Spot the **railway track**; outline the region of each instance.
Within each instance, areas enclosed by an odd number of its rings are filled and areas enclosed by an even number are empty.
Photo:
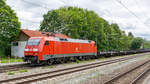
[[[25,63],[26,64],[22,64],[12,65],[0,66],[0,73],[2,73],[10,71],[16,71],[20,69],[30,69],[35,67],[30,67],[29,64]]]
[[[27,69],[36,68],[34,67],[29,66],[29,64],[28,63],[24,63],[24,64],[10,65],[0,66],[0,73],[2,73],[10,71],[16,71],[20,69]]]
[[[136,66],[129,70],[123,73],[121,73],[115,76],[111,79],[105,82],[104,84],[137,84],[139,80],[140,79],[148,72],[150,71],[150,60],[149,60],[145,62],[137,66]]]
[[[150,73],[150,67],[145,70],[139,75],[134,79],[136,80],[134,80],[129,84],[142,84],[142,81],[146,75],[149,76],[146,74]]]
[[[33,74],[25,76],[13,78],[10,79],[0,80],[0,84],[3,83],[10,83],[10,82],[14,84],[15,83],[20,84],[24,84],[34,82],[41,80],[42,80],[55,77],[63,75],[72,73],[85,70],[97,67],[106,65],[118,62],[127,60],[135,58],[143,55],[143,54],[141,55],[133,56],[121,58],[111,60],[100,62],[88,64],[83,65],[69,68],[61,69],[53,71],[44,72],[44,73]]]
[[[26,64],[22,64],[12,65],[0,66],[0,73],[2,73],[10,71],[16,71],[20,69],[27,69],[36,68],[32,66],[32,67],[28,65],[30,64],[24,63]],[[103,52],[102,56],[104,54]],[[110,54],[109,52],[108,54]],[[38,67],[37,65],[36,67]],[[105,52],[105,54],[106,54],[106,53]],[[127,55],[127,54],[126,53],[126,55]],[[142,55],[143,55],[143,54],[142,53]]]

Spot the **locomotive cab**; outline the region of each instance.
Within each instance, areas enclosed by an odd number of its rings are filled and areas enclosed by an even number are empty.
[[[32,37],[34,38],[30,38],[27,42],[24,50],[24,57],[25,55],[24,60],[25,61],[32,63],[39,63],[40,60],[38,60],[42,58],[39,58],[40,56],[39,57],[42,46],[42,42],[43,44],[42,39],[43,38],[37,37],[38,38]]]

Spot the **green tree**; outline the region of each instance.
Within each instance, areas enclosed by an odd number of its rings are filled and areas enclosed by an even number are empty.
[[[7,5],[5,4],[4,0],[0,0],[0,54],[10,55],[10,51],[11,41],[16,40],[16,38],[20,30],[20,22],[19,22],[17,17],[13,10]]]
[[[133,36],[132,32],[129,32],[128,35],[129,37],[134,38],[134,34]]]
[[[140,49],[141,46],[144,41],[142,38],[138,37],[136,39],[135,37],[131,44],[131,49],[137,50],[135,49]]]
[[[57,33],[62,33],[67,35],[73,38],[88,39],[92,40],[97,41],[98,50],[127,50],[133,47],[134,46],[134,42],[133,41],[134,37],[132,33],[130,31],[128,35],[126,35],[124,31],[122,31],[116,23],[109,24],[107,21],[100,17],[95,13],[86,9],[75,7],[61,7],[61,8],[54,10],[48,11],[48,13],[43,15],[44,19],[41,23],[40,27],[40,31],[52,32]],[[132,47],[131,45],[132,42]]]
[[[110,45],[111,48],[109,49],[114,50],[119,50],[121,46],[121,40],[120,40],[122,37],[122,33],[124,32],[120,30],[118,25],[114,23],[110,25],[110,30],[111,30],[108,37],[110,42],[109,41]]]
[[[88,39],[98,41],[97,46],[98,44],[98,49],[102,49],[105,50],[106,48],[106,35],[104,31],[105,26],[109,24],[104,20],[105,19],[100,18],[97,14],[92,11],[87,11],[89,10],[85,9],[74,7],[62,7],[62,8],[54,10],[49,11],[48,13],[43,16],[44,18],[44,19],[41,23],[40,27],[40,31],[45,31],[58,33],[62,33],[67,35],[73,38]]]
[[[144,40],[143,47],[144,48],[148,49],[149,48],[150,50],[150,41]]]

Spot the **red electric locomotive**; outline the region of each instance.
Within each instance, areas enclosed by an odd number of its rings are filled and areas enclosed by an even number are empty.
[[[31,37],[27,42],[26,47],[25,45],[24,56],[25,54],[24,61],[25,61],[33,63],[37,63],[46,62],[50,63],[52,60],[57,59],[65,58],[78,57],[88,56],[92,56],[97,54],[97,49],[95,45],[95,42],[90,40],[70,39],[72,38],[61,38],[50,36],[44,36],[40,37]]]

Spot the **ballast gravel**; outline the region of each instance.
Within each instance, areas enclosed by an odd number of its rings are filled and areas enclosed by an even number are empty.
[[[125,61],[111,64],[95,68],[91,69],[90,69],[83,71],[78,72],[66,75],[57,77],[50,79],[48,79],[47,82],[45,82],[47,80],[42,80],[44,81],[43,83],[52,84],[102,84],[107,80],[114,76],[115,75],[116,75],[120,72],[126,71],[127,70],[138,64],[143,63],[143,61],[146,61],[149,57],[150,59],[150,56],[142,56],[144,57],[140,57],[138,58]],[[38,82],[40,81],[36,82],[36,84],[42,84],[42,83],[42,81]],[[33,84],[35,84],[34,82]]]
[[[1,63],[0,61],[0,67],[3,66],[7,66],[14,65],[27,64],[26,62],[15,62],[5,63]]]
[[[150,71],[147,71],[149,72],[145,74],[142,78],[138,80],[137,84],[150,84]]]
[[[150,56],[147,55],[150,54],[150,53],[143,53],[142,55],[144,56],[140,57],[139,57],[135,59],[131,59],[126,61],[115,63],[103,66],[95,68],[82,71],[73,73],[71,74],[61,76],[50,79],[49,79],[38,81],[32,84],[96,84],[96,82],[98,82],[97,84],[101,84],[112,76],[123,70],[125,69],[123,68],[127,69],[133,66],[137,63],[147,59],[150,58]],[[28,71],[26,72],[20,73],[19,71],[15,71],[14,74],[15,75],[8,75],[8,73],[1,73],[0,76],[1,79],[0,80],[12,78],[24,76],[32,74],[40,73],[50,71],[56,70],[64,68],[77,66],[85,64],[97,62],[105,60],[109,60],[111,59],[124,57],[122,55],[121,57],[117,57],[105,59],[99,59],[91,61],[86,61],[86,62],[84,61],[80,63],[70,63],[54,65],[46,67],[42,66],[44,67],[37,67],[32,69],[28,69]],[[139,55],[141,55],[140,53]]]

